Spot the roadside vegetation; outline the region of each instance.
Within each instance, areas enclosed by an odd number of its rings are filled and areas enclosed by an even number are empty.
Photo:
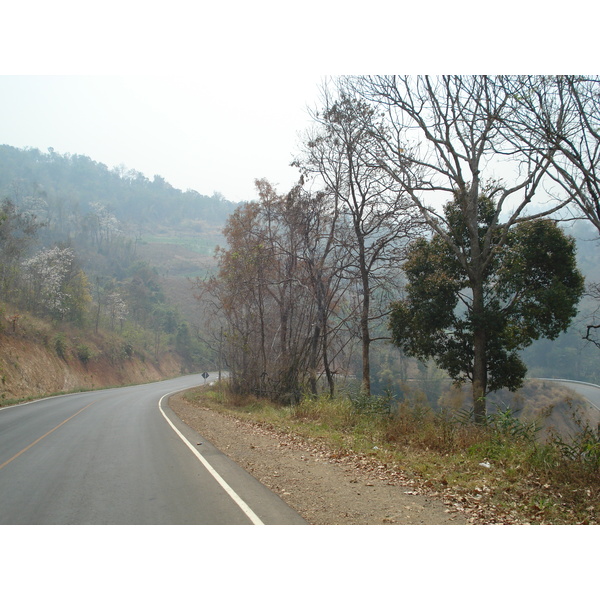
[[[256,201],[234,205],[220,196],[177,191],[160,176],[150,179],[124,167],[111,170],[87,157],[0,146],[0,339],[5,346],[36,336],[29,327],[35,318],[47,324],[37,337],[55,362],[72,361],[86,375],[98,362],[114,373],[138,355],[154,362],[176,356],[180,373],[227,368],[229,391],[201,390],[202,401],[239,416],[294,431],[343,453],[361,453],[389,468],[403,471],[433,493],[450,495],[461,509],[487,506],[518,521],[542,523],[597,523],[600,445],[597,425],[581,407],[522,390],[527,376],[598,382],[600,278],[595,241],[600,233],[600,174],[596,172],[600,150],[600,78],[576,76],[454,76],[342,76],[327,82],[293,161],[299,176],[297,184],[282,194],[266,179],[256,180]],[[30,377],[25,351],[0,348],[0,396],[16,397],[15,386]],[[468,399],[440,391],[448,378],[471,394]],[[507,403],[500,395],[510,392],[521,396]],[[345,382],[354,381],[360,389],[349,391]],[[208,248],[220,242],[212,258]]]
[[[415,482],[416,487],[433,494],[454,498],[455,509],[493,516],[490,522],[550,524],[597,524],[600,507],[600,433],[577,415],[578,408],[571,403],[576,430],[563,435],[552,428],[543,432],[541,422],[520,420],[517,413],[510,408],[489,415],[484,424],[475,424],[470,413],[460,410],[433,410],[418,393],[390,406],[390,398],[372,396],[368,398],[359,395],[304,397],[297,404],[284,406],[253,396],[236,395],[223,385],[198,388],[185,394],[189,401],[238,418],[298,435],[341,456],[354,454],[368,457],[377,462],[388,472],[402,472]]]
[[[116,330],[100,327],[97,331],[94,324],[87,321],[77,324],[66,321],[51,320],[0,301],[0,407],[50,395],[140,383],[178,375],[186,371],[185,348],[179,330],[169,334],[162,331],[158,340],[156,332],[132,322],[126,322]]]

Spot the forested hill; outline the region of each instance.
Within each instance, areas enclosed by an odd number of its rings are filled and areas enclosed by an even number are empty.
[[[44,351],[54,347],[61,362],[70,360],[90,373],[109,356],[109,365],[122,365],[136,357],[163,365],[179,361],[183,370],[207,369],[213,353],[196,333],[201,323],[192,322],[190,314],[196,317],[195,303],[188,277],[211,267],[215,246],[221,241],[223,224],[237,205],[216,194],[209,198],[195,191],[178,191],[157,174],[152,181],[140,173],[122,168],[110,169],[88,157],[0,145],[0,335],[5,352],[8,339],[34,344],[39,339]],[[8,376],[7,354],[0,355],[1,384],[11,378],[12,392],[5,386],[0,394],[18,394],[18,373]],[[36,353],[32,346],[23,356]]]
[[[0,198],[9,198],[18,205],[37,214],[46,220],[55,220],[57,225],[77,216],[83,216],[100,206],[108,211],[120,222],[137,232],[154,231],[157,225],[178,230],[201,232],[204,227],[221,227],[236,205],[217,193],[209,197],[192,190],[183,191],[175,188],[157,174],[150,180],[139,172],[125,167],[112,169],[83,155],[59,154],[49,148],[47,152],[29,148],[20,149],[0,144]]]

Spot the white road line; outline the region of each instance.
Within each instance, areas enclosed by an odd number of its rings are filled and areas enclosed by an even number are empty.
[[[47,396],[40,398],[36,399],[9,405],[2,407],[0,407],[0,411],[12,408],[27,406],[31,404],[39,402],[56,398],[60,398],[78,394],[84,392],[73,392],[69,393],[61,394],[53,396]]]
[[[209,463],[185,437],[168,417],[161,406],[163,399],[178,392],[169,392],[160,398],[158,405],[159,409],[164,417],[172,428],[188,447],[196,457],[239,507],[248,517],[254,525],[265,525],[262,521],[238,495]]]

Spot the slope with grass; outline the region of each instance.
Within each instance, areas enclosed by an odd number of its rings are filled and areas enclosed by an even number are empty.
[[[320,523],[412,522],[407,514],[408,498],[419,496],[434,499],[445,507],[432,522],[443,522],[443,514],[462,516],[454,522],[518,524],[596,524],[600,522],[600,436],[595,428],[580,419],[570,434],[548,433],[545,440],[538,436],[539,422],[518,419],[510,408],[494,413],[485,426],[475,425],[456,412],[432,410],[417,398],[402,400],[390,414],[366,412],[350,399],[305,398],[295,406],[280,406],[264,400],[234,396],[224,389],[202,387],[185,395],[173,408],[192,425],[196,424],[208,437],[214,429],[216,445],[252,470],[268,485],[302,512],[302,505],[309,521]],[[368,508],[372,521],[367,519],[362,495],[371,491],[349,484],[362,482],[369,489],[369,481],[356,474],[361,473],[390,486],[404,486],[399,494],[382,492],[378,507]],[[322,473],[308,467],[318,461],[338,465],[346,473],[344,510],[339,510],[340,495],[330,502],[339,473],[325,482]],[[264,435],[275,439],[275,450],[265,447]],[[216,413],[229,422],[228,426],[207,416]],[[299,450],[296,457],[287,457],[287,450],[291,445]],[[577,399],[566,397],[574,410],[580,405]],[[321,499],[314,497],[318,488]]]
[[[30,315],[23,315],[15,328],[1,324],[0,329],[0,406],[43,396],[80,390],[88,390],[161,380],[181,374],[183,362],[175,352],[166,352],[157,358],[139,346],[134,346],[124,338],[114,333],[76,329],[65,324],[59,327]]]

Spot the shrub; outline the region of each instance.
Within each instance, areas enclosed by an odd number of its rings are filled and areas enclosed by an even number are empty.
[[[90,348],[86,345],[82,344],[77,347],[77,355],[79,359],[84,365],[88,363],[91,357],[91,352]]]
[[[361,392],[356,396],[349,396],[349,398],[355,411],[360,414],[385,415],[389,415],[391,410],[393,399],[392,395],[389,393],[384,396],[368,395]]]
[[[518,411],[508,408],[502,411],[498,411],[487,417],[487,423],[494,433],[496,439],[509,439],[517,441],[531,442],[535,442],[536,435],[542,428],[535,422],[524,422],[518,419],[517,415]]]
[[[588,423],[584,423],[580,432],[571,436],[571,440],[565,440],[556,434],[551,437],[551,444],[555,446],[559,451],[561,457],[565,460],[579,465],[591,471],[597,471],[600,467],[600,431],[591,427]]]
[[[54,341],[54,347],[57,354],[61,359],[65,359],[66,355],[67,345],[66,339],[63,333],[60,333],[55,336]]]

